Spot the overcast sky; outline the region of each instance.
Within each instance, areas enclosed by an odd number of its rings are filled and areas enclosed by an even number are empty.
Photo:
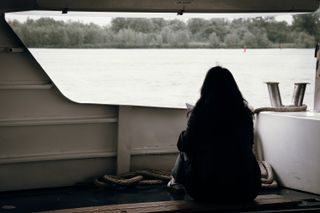
[[[292,20],[292,14],[268,14],[264,13],[258,14],[198,14],[186,13],[181,16],[174,13],[121,13],[99,12],[101,13],[93,12],[68,12],[68,14],[61,14],[61,12],[53,11],[26,11],[28,12],[8,13],[6,15],[6,19],[11,20],[15,19],[23,22],[29,18],[34,19],[38,19],[42,17],[50,17],[56,20],[69,21],[67,20],[78,21],[85,23],[89,23],[91,22],[102,26],[109,24],[112,18],[117,17],[159,17],[169,19],[178,19],[184,21],[190,18],[196,17],[209,19],[212,18],[227,18],[227,19],[252,17],[267,16],[273,16],[279,21],[285,21],[291,24]]]

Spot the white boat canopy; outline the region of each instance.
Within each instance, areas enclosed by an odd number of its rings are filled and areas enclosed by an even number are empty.
[[[50,10],[67,12],[68,11],[94,11],[117,12],[176,12],[181,13],[185,12],[198,13],[220,13],[255,12],[312,12],[319,8],[319,0],[0,0],[0,13],[17,11],[36,10]]]

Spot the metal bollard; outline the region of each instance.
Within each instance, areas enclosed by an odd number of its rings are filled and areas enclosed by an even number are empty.
[[[282,104],[280,92],[279,87],[279,82],[266,82],[268,88],[270,101],[271,102],[271,106],[274,107],[280,107],[284,106]]]
[[[292,102],[294,106],[302,106],[303,101],[306,88],[306,85],[310,83],[308,83],[302,82],[304,83],[295,83],[294,86],[294,90],[293,95]]]

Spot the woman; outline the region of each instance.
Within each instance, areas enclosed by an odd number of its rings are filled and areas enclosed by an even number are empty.
[[[199,201],[230,202],[246,202],[253,201],[257,195],[261,185],[260,178],[260,170],[258,164],[252,151],[253,141],[253,115],[241,93],[230,71],[224,68],[218,66],[210,69],[207,74],[201,89],[201,94],[200,98],[193,109],[189,119],[187,129],[181,133],[177,144],[180,154],[172,173],[173,179],[168,183],[168,187],[173,186],[175,182],[180,183],[185,187],[190,196]]]

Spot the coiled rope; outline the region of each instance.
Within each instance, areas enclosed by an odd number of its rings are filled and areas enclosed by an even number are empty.
[[[260,168],[261,174],[261,184],[262,188],[276,188],[278,185],[274,177],[271,165],[268,162],[264,161],[258,161],[258,163]]]
[[[96,179],[95,181],[95,185],[104,187],[107,186],[117,186],[115,185],[122,186],[149,185],[153,185],[166,184],[170,181],[171,177],[171,171],[159,170],[155,170],[149,169],[151,170],[140,170],[123,174],[117,176],[111,175],[105,175],[102,177]]]
[[[112,175],[105,175],[102,177],[95,179],[95,185],[99,187],[105,187],[120,186],[125,187],[134,186],[153,185],[157,185],[166,184],[170,181],[171,177],[171,172],[163,170],[138,170],[140,171],[131,172],[116,176]],[[265,161],[258,161],[261,172],[261,180],[263,188],[276,188],[278,184],[274,179],[274,177],[271,165]]]

